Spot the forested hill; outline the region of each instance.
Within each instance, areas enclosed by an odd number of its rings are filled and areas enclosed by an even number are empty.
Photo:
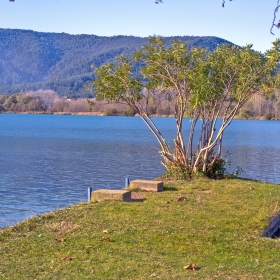
[[[93,64],[97,66],[105,62],[113,61],[116,56],[120,54],[130,54],[139,49],[142,45],[147,44],[148,38],[144,38],[131,36],[123,36],[103,37],[92,35],[72,35],[64,33],[45,33],[28,30],[8,29],[0,29],[0,94],[6,94],[41,89],[51,89],[58,92],[62,96],[76,97],[88,95],[82,86],[94,77],[90,66]],[[198,46],[208,48],[211,50],[215,49],[218,44],[225,43],[230,43],[225,40],[215,37],[179,36],[177,37],[165,37],[165,42],[169,43],[174,40],[180,40],[186,42],[189,47]]]

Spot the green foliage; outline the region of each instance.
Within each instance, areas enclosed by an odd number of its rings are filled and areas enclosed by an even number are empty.
[[[109,116],[133,116],[135,115],[135,111],[134,110],[130,108],[126,110],[122,110],[120,111],[115,108],[108,108],[103,111],[104,113],[104,115]]]
[[[226,171],[226,161],[220,157],[216,159],[215,160],[211,167],[207,169],[207,175],[209,178],[216,179],[223,179],[225,177]]]
[[[92,111],[92,106],[96,104],[92,101],[88,99],[86,99],[86,101],[89,107],[88,106],[88,111],[92,112],[90,111]]]
[[[108,109],[104,111],[104,114],[107,116],[115,116],[119,115],[119,112],[114,108],[108,108]]]
[[[21,93],[17,93],[19,94],[5,95],[0,96],[0,111],[22,112],[26,112],[43,111],[45,110],[43,101],[42,100],[40,96],[32,96],[27,94]]]
[[[137,78],[133,77],[132,66],[130,62],[126,57],[121,56],[117,58],[119,59],[116,68],[113,63],[104,64],[98,68],[96,68],[95,72],[98,77],[92,84],[96,89],[97,94],[96,97],[98,99],[103,99],[109,102],[125,102],[128,104],[132,104],[136,101],[141,101],[142,97],[140,93],[142,89],[141,81]]]
[[[248,118],[252,117],[252,112],[249,110],[243,109],[243,107],[240,111],[240,116],[245,118],[246,119],[250,119]]]
[[[135,116],[136,112],[131,108],[126,109],[128,110],[122,110],[120,113],[121,116]]]
[[[192,178],[194,176],[189,168],[190,167],[180,164],[177,163],[173,164],[167,163],[166,166],[166,170],[161,179],[166,180],[188,180]]]
[[[267,113],[264,115],[264,119],[267,120],[271,120],[273,116],[272,115],[271,113]]]

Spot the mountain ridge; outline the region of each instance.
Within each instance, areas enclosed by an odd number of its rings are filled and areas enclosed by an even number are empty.
[[[56,91],[60,96],[78,97],[82,96],[85,97],[90,94],[84,90],[83,85],[93,79],[93,73],[91,67],[93,64],[97,66],[107,62],[114,61],[116,56],[122,54],[129,55],[138,50],[144,45],[148,43],[148,37],[142,37],[121,35],[111,36],[110,37],[85,34],[72,35],[65,33],[37,32],[39,31],[16,29],[6,29],[0,28],[0,94],[10,94],[22,91],[31,91],[41,89],[50,89]],[[162,37],[168,45],[174,40],[180,40],[186,43],[190,47],[200,46],[213,50],[220,44],[224,43],[233,44],[221,38],[210,36],[171,36],[173,37]]]

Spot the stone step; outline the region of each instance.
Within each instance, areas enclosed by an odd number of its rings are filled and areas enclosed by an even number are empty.
[[[133,188],[138,188],[142,190],[157,192],[163,191],[163,182],[161,181],[143,180],[134,180],[130,182],[130,186],[133,190]]]
[[[100,190],[96,190],[91,193],[91,201],[96,201],[111,200],[128,202],[131,201],[131,191],[123,190],[114,190],[102,189],[98,189]]]

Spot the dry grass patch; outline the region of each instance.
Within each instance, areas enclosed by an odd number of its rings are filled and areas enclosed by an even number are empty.
[[[62,222],[58,222],[51,224],[46,224],[45,227],[49,230],[55,233],[65,233],[78,229],[78,225],[75,223],[71,221],[60,221]]]

